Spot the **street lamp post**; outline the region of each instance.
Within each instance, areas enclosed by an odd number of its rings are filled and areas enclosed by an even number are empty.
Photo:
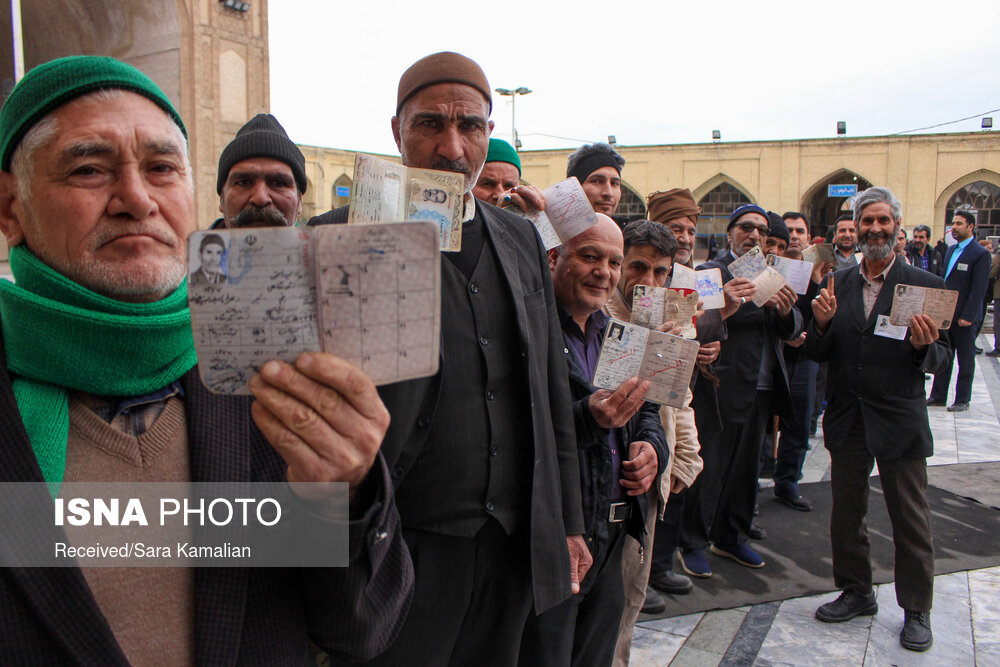
[[[496,88],[495,91],[502,96],[510,96],[512,99],[512,144],[516,152],[521,146],[520,142],[517,136],[516,125],[516,117],[515,113],[516,105],[516,99],[517,95],[527,95],[533,91],[523,86],[515,89]]]

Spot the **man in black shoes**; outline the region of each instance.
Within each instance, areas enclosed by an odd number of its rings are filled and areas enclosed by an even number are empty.
[[[949,361],[948,333],[939,331],[933,320],[921,313],[911,318],[908,327],[894,327],[887,321],[897,284],[943,288],[943,279],[897,260],[892,248],[902,219],[900,204],[888,189],[875,187],[860,194],[854,206],[863,258],[860,267],[845,267],[826,280],[812,304],[813,316],[805,343],[806,354],[816,361],[828,361],[831,397],[824,419],[825,444],[830,453],[832,494],[831,533],[834,580],[843,595],[817,609],[815,617],[824,622],[843,622],[860,615],[874,615],[878,608],[873,594],[869,539],[866,521],[870,472],[877,461],[895,544],[895,582],[897,601],[906,613],[900,640],[905,649],[924,651],[932,642],[929,616],[933,595],[933,549],[927,493],[926,457],[932,455],[933,445],[923,393],[924,373],[935,373]]]

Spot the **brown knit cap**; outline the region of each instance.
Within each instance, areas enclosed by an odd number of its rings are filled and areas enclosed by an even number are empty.
[[[409,67],[403,74],[399,81],[397,99],[397,115],[407,99],[423,88],[440,83],[458,83],[467,85],[476,89],[482,94],[488,103],[490,112],[492,111],[492,94],[486,75],[478,64],[463,55],[452,52],[441,52],[426,56]]]
[[[656,222],[665,223],[678,218],[690,216],[696,220],[698,215],[702,210],[695,202],[690,190],[686,188],[676,188],[661,192],[655,192],[647,196],[647,213],[648,219]]]

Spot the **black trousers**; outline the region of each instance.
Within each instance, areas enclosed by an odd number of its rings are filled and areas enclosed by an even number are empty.
[[[930,611],[933,598],[933,551],[929,508],[926,498],[926,460],[922,458],[903,458],[891,460],[877,459],[879,473],[892,528],[895,551],[895,586],[897,601],[903,609],[915,611]],[[830,526],[835,584],[838,588],[865,594],[872,592],[872,574],[867,517],[869,493],[869,476],[876,460],[867,448],[861,417],[853,425],[844,446],[831,451],[831,482],[833,501]]]
[[[678,545],[680,527],[683,516],[688,489],[686,488],[679,493],[672,493],[665,508],[663,520],[657,522],[653,538],[653,545],[650,570],[651,574],[673,570],[673,557]]]
[[[419,530],[404,529],[404,537],[410,550],[415,572],[415,590],[412,604],[399,637],[384,654],[365,664],[383,666],[446,666],[487,665],[506,666],[515,665],[522,631],[532,605],[532,593],[527,539],[519,534],[507,536],[497,521],[490,519],[474,537],[457,537]]]
[[[930,398],[937,401],[946,401],[956,355],[958,359],[959,372],[956,384],[955,403],[969,403],[971,398],[971,392],[975,368],[975,345],[976,323],[963,327],[955,323],[948,329],[948,335],[953,347],[947,366],[935,376],[931,391]]]
[[[701,455],[704,462],[704,468],[691,488],[685,507],[681,527],[679,544],[683,550],[704,549],[711,542],[722,545],[735,545],[747,542],[757,493],[760,447],[770,410],[772,391],[757,391],[752,410],[745,423],[735,424],[727,421],[719,435],[702,441]]]
[[[814,405],[816,377],[818,366],[816,362],[803,358],[795,363],[790,376],[790,396],[793,418],[781,421],[778,453],[773,476],[776,491],[794,496],[798,494],[798,484],[806,456],[808,452],[810,421]]]
[[[594,563],[581,584],[581,592],[540,615],[529,617],[523,633],[518,664],[524,667],[610,666],[613,660],[618,631],[625,603],[622,575],[622,550],[625,543],[625,522],[609,524],[608,541],[594,549]]]

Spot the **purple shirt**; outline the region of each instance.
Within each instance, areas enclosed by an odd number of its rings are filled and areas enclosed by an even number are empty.
[[[601,310],[596,311],[589,316],[585,324],[586,332],[581,331],[579,326],[561,305],[557,305],[565,340],[575,359],[589,381],[593,376],[600,353],[605,326],[608,318]],[[622,447],[623,428],[608,429],[608,444],[610,451],[614,483],[611,485],[611,502],[623,502],[629,499],[625,490],[617,481],[621,479]]]

